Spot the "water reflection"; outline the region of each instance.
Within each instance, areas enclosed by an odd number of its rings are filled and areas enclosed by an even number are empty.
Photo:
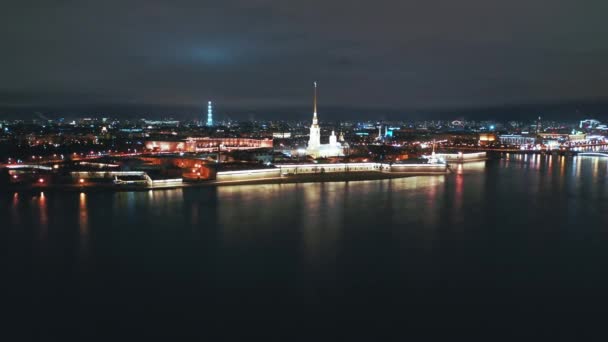
[[[598,177],[599,171],[599,158],[594,158],[593,161],[593,177],[596,178]]]
[[[38,207],[39,213],[38,217],[39,221],[39,238],[42,240],[46,240],[48,236],[48,213],[47,200],[44,192],[40,192],[38,198]]]
[[[580,196],[600,198],[606,189],[605,182],[608,165],[608,158],[599,156],[576,156],[572,157],[552,155],[536,155],[528,157],[520,155],[506,154],[504,159],[500,163],[505,168],[513,161],[517,160],[521,161],[522,166],[535,171],[527,173],[513,173],[505,169],[513,176],[522,178],[516,184],[524,187],[512,190],[530,193],[534,190],[533,194],[542,195],[552,194],[556,196],[563,196],[576,194]],[[567,210],[570,211],[580,203],[571,203]]]
[[[147,195],[147,205],[155,209],[153,213],[154,216],[162,217],[164,216],[173,215],[182,208],[183,204],[183,189],[170,189],[166,190],[154,191],[150,190]],[[144,197],[143,193],[140,194]]]
[[[452,226],[462,228],[466,226],[462,223],[474,221],[480,214],[479,210],[484,204],[483,202],[487,200],[485,197],[485,193],[488,187],[492,188],[493,184],[486,184],[486,161],[467,163],[460,165],[454,169],[454,174],[449,177],[445,185],[445,193],[453,195],[449,199],[450,202],[444,204],[445,208],[439,208],[438,211],[446,211],[450,212],[449,222]]]
[[[14,219],[0,228],[14,247],[8,251],[18,270],[40,265],[32,274],[40,280],[57,279],[50,293],[64,292],[69,295],[74,287],[99,281],[101,291],[106,285],[129,288],[116,300],[122,302],[133,290],[149,284],[156,294],[159,286],[171,293],[183,293],[185,298],[196,298],[210,286],[225,298],[234,298],[231,287],[257,288],[272,296],[274,288],[283,289],[283,296],[318,290],[322,286],[347,289],[353,284],[392,296],[410,293],[412,288],[428,289],[434,287],[443,293],[458,287],[473,289],[493,283],[510,288],[523,288],[531,282],[540,289],[563,285],[565,290],[584,273],[560,273],[572,260],[573,270],[591,265],[600,275],[605,258],[608,217],[602,206],[606,201],[608,159],[539,156],[526,162],[538,164],[538,168],[525,169],[524,157],[511,155],[507,159],[454,166],[453,174],[376,181],[240,186],[126,193],[58,193],[42,194],[32,199],[30,193],[15,195],[6,199],[5,212],[12,210]],[[39,229],[47,224],[50,238],[37,242]],[[73,266],[92,271],[83,279]],[[360,298],[351,291],[348,300],[356,303]],[[573,280],[564,286],[562,280]],[[247,291],[253,296],[261,292]]]
[[[461,171],[455,175],[455,179],[454,202],[453,210],[456,212],[456,216],[462,219],[463,217],[460,212],[462,209],[463,198],[464,190],[464,176]]]
[[[324,258],[335,256],[336,250],[335,242],[339,239],[341,230],[345,227],[345,220],[347,220],[344,213],[345,201],[352,185],[348,183],[322,183],[320,184],[305,184],[302,188],[306,209],[302,213],[302,225],[301,229],[302,239],[302,249],[309,262],[314,263],[321,262]]]
[[[226,243],[240,243],[259,238],[272,238],[273,229],[282,229],[284,224],[289,224],[301,212],[295,204],[301,195],[298,190],[299,184],[286,184],[284,185],[250,185],[221,187],[217,188],[217,202],[220,203],[217,208],[218,223],[222,230],[222,235]],[[314,207],[309,209],[314,213]]]
[[[582,158],[574,157],[573,160],[573,166],[574,174],[579,175],[581,174]]]
[[[112,204],[113,204],[112,211],[121,215],[124,215],[127,220],[134,224],[145,222],[151,219],[153,224],[161,222],[163,218],[170,217],[178,218],[179,220],[183,219],[182,214],[186,211],[184,205],[184,189],[168,189],[166,190],[158,190],[141,192],[137,191],[123,192],[119,192],[112,194],[113,199]]]
[[[19,213],[19,194],[15,192],[13,195],[11,207],[11,220],[12,224],[16,227],[21,223],[21,221]]]
[[[88,216],[87,205],[86,194],[84,193],[80,193],[79,198],[79,219],[80,235],[87,235],[89,230],[88,223]]]
[[[256,246],[269,244],[286,238],[293,239],[292,232],[300,232],[300,244],[303,258],[309,264],[318,264],[335,258],[340,249],[340,243],[347,231],[354,235],[357,229],[377,229],[379,233],[388,229],[385,234],[407,235],[413,230],[420,230],[420,234],[436,225],[441,216],[439,210],[444,200],[438,198],[438,192],[443,190],[440,185],[445,184],[445,176],[428,176],[376,181],[337,182],[272,185],[256,185],[221,187],[217,188],[218,222],[226,248],[238,246],[247,250]]]
[[[84,193],[80,193],[79,198],[79,251],[81,258],[85,258],[88,254],[89,236],[89,216],[87,206],[87,195]]]

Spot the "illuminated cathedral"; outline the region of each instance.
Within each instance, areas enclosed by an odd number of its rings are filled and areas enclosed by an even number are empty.
[[[314,94],[313,117],[312,124],[310,128],[310,135],[308,145],[306,151],[307,154],[315,158],[335,157],[344,155],[343,150],[344,148],[337,138],[333,130],[328,144],[321,144],[320,141],[321,134],[320,133],[320,128],[318,124],[317,109],[317,83],[314,81]]]

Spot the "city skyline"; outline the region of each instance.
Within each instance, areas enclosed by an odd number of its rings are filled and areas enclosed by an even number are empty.
[[[363,120],[392,121],[449,120],[489,120],[504,121],[517,120],[521,121],[534,120],[539,115],[549,119],[577,122],[584,119],[608,119],[608,101],[597,100],[585,102],[561,102],[545,104],[526,104],[489,107],[444,109],[430,110],[359,107],[340,107],[323,104],[323,121]],[[206,118],[208,113],[208,100],[198,106],[121,105],[114,104],[43,106],[0,107],[0,119],[21,119],[26,120],[47,118],[51,120],[90,117],[96,118],[111,117],[126,119],[155,118],[175,118],[183,121],[198,120],[202,116]],[[240,108],[219,102],[219,111],[214,101],[214,118],[221,121],[230,120],[242,121],[259,120],[307,121],[312,112],[309,104],[295,107],[266,107]]]
[[[290,0],[24,0],[3,3],[0,13],[0,270],[5,341],[190,341],[345,341],[558,340],[587,341],[602,335],[607,304],[608,204],[608,31],[606,0]]]

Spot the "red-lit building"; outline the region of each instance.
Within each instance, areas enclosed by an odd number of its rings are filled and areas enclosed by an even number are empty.
[[[161,141],[151,140],[146,142],[145,145],[146,149],[155,152],[204,152],[220,148],[226,150],[250,149],[261,148],[273,148],[273,139],[267,139],[237,138],[230,137],[226,138],[217,138],[203,137],[201,138],[188,138],[182,141]]]

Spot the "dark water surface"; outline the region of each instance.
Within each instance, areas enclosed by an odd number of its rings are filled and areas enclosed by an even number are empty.
[[[565,329],[586,335],[605,324],[608,310],[608,158],[584,157],[511,156],[506,159],[456,166],[456,174],[365,182],[267,185],[180,189],[149,192],[47,193],[2,194],[0,237],[2,307],[9,315],[1,324],[19,338],[50,341],[77,336],[90,340],[141,340],[158,337],[173,341],[195,336],[198,340],[245,339],[261,335],[279,337],[283,340],[347,340],[357,336],[379,341],[391,337],[485,337],[491,340],[555,335]]]

